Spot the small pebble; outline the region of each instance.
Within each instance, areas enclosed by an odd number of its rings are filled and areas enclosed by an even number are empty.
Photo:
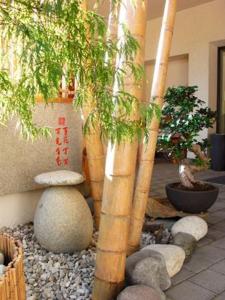
[[[94,273],[96,253],[96,249],[95,245],[98,237],[98,232],[93,233],[93,239],[94,243],[87,249],[73,254],[55,254],[46,250],[41,247],[34,236],[32,223],[21,226],[18,226],[12,229],[8,228],[4,228],[4,232],[8,233],[21,241],[24,249],[24,263],[26,283],[27,300],[48,300],[53,299],[62,300],[66,299],[91,300],[91,293],[93,286]],[[142,233],[141,246],[143,247],[155,243],[155,238],[153,234],[149,233]]]

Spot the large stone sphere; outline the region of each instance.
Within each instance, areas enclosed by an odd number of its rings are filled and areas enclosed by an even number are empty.
[[[34,233],[41,246],[50,251],[57,253],[71,253],[83,250],[88,247],[92,239],[93,227],[93,219],[89,208],[84,198],[76,188],[65,186],[54,186],[46,189],[39,202],[35,213],[34,222]]]

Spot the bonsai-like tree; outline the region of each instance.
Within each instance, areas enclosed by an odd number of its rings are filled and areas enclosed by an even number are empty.
[[[209,159],[207,156],[207,150],[209,146],[208,139],[199,140],[199,135],[202,130],[212,128],[216,118],[216,113],[206,106],[204,101],[198,98],[195,94],[198,90],[198,86],[179,86],[177,87],[169,87],[165,96],[165,105],[162,111],[161,128],[161,132],[158,139],[158,149],[161,151],[166,152],[169,157],[176,162],[180,164],[179,170],[181,182],[185,187],[193,188],[193,185],[196,181],[193,176],[193,172],[209,167]],[[188,151],[192,152],[196,156],[192,161],[185,159]]]

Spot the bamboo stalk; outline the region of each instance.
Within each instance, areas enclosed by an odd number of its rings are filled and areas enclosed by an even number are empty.
[[[123,286],[124,282],[125,265],[130,219],[130,214],[133,192],[133,185],[138,142],[135,140],[131,142],[113,143],[109,142],[107,152],[106,164],[101,215],[101,218],[97,251],[95,278],[93,293],[93,300],[109,300],[114,299]],[[122,34],[121,26],[124,22],[130,31],[139,41],[143,51],[143,43],[145,35],[146,21],[146,1],[141,0],[137,0],[135,8],[132,4],[130,0],[122,0],[119,16],[119,24],[118,33]],[[140,99],[142,92],[141,86],[136,84],[134,78],[128,76],[125,80],[125,87],[133,95]],[[135,63],[143,63],[143,54],[140,50],[135,59]],[[137,117],[137,113],[135,110],[129,118],[133,119]]]
[[[157,141],[160,120],[156,117],[153,117],[149,130],[149,140],[147,144],[143,143],[141,151],[141,155],[137,178],[137,179],[131,216],[131,222],[128,246],[128,253],[131,254],[139,248],[140,240],[148,198],[154,164],[154,160]],[[169,55],[171,46],[174,27],[176,11],[176,0],[166,0],[164,13],[157,54],[150,100],[157,104],[162,109],[165,89]]]
[[[87,153],[88,169],[89,169],[90,179],[91,192],[94,204],[94,212],[95,224],[97,228],[99,227],[101,206],[103,186],[104,176],[105,161],[104,150],[101,138],[100,131],[100,127],[98,123],[92,126],[89,131],[84,137],[84,141]],[[89,92],[90,95],[87,100],[85,104],[82,108],[83,121],[85,123],[89,115],[95,108],[95,103],[92,96],[91,88]],[[87,9],[87,4],[85,0],[81,4],[84,9]]]

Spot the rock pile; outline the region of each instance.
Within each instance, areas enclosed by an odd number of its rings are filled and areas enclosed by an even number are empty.
[[[172,237],[173,237],[171,241],[169,236],[166,240],[171,244],[152,244],[142,248],[141,251],[135,253],[129,257],[128,257],[126,265],[126,277],[127,285],[131,285],[122,291],[117,298],[117,300],[165,300],[166,296],[163,292],[169,288],[171,284],[170,278],[177,274],[181,269],[185,260],[187,261],[191,256],[196,246],[197,242],[207,234],[208,228],[207,223],[199,217],[195,216],[189,216],[181,219],[174,224],[171,229]]]

